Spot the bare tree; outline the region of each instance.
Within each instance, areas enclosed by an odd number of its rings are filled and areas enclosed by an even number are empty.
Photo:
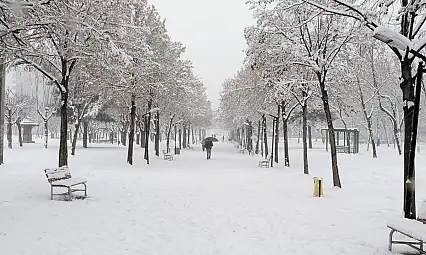
[[[25,118],[29,111],[33,103],[33,100],[22,92],[16,93],[7,88],[5,96],[5,115],[7,123],[7,133],[8,147],[12,149],[12,127],[16,124],[18,128],[19,136],[19,143],[22,147],[22,138],[21,121]]]

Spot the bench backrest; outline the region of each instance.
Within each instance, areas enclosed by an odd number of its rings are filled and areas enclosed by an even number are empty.
[[[71,178],[70,170],[69,170],[68,166],[62,166],[62,167],[46,169],[44,170],[47,178],[49,182],[57,181],[58,180],[67,179]]]

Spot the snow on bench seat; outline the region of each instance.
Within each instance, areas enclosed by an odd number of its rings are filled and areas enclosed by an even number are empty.
[[[397,218],[389,220],[388,221],[387,226],[399,232],[401,232],[415,239],[423,241],[426,241],[426,224],[423,224],[423,223],[416,220],[409,219],[403,218]]]
[[[65,187],[73,186],[79,184],[86,183],[87,181],[85,179],[81,178],[71,178],[69,179],[64,179],[52,182],[53,185],[58,186],[67,186]]]

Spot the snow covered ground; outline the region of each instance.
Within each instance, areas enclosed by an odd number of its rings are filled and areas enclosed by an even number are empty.
[[[6,149],[5,165],[0,166],[0,254],[9,255],[25,254],[44,255],[131,255],[135,254],[212,255],[260,254],[264,255],[287,254],[322,254],[326,255],[343,254],[393,254],[387,251],[388,230],[386,226],[387,219],[400,216],[402,204],[402,160],[393,148],[379,147],[379,159],[371,159],[371,153],[362,148],[359,155],[339,155],[340,169],[343,189],[339,190],[332,187],[329,155],[318,142],[309,154],[311,176],[303,176],[301,144],[291,141],[291,168],[285,168],[281,163],[273,168],[257,168],[259,157],[239,154],[232,144],[219,142],[213,148],[212,160],[207,160],[199,145],[192,151],[185,150],[172,161],[165,161],[152,155],[151,165],[146,165],[142,159],[142,150],[136,147],[134,167],[126,164],[126,148],[116,145],[90,145],[97,147],[86,149],[77,148],[77,156],[70,156],[70,168],[73,175],[88,178],[88,199],[69,202],[50,200],[50,189],[42,169],[57,166],[57,141],[52,141],[49,150],[42,149],[42,142],[26,145],[22,148]],[[426,145],[417,157],[417,199],[426,198]],[[323,177],[325,182],[325,198],[312,197],[314,176]],[[397,252],[406,249],[396,247]]]

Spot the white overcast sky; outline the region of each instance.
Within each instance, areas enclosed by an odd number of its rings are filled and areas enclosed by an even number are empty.
[[[201,78],[207,89],[209,99],[212,103],[213,108],[217,109],[219,102],[219,94],[222,88],[222,84],[225,79],[233,76],[241,67],[244,57],[244,50],[246,47],[244,36],[244,28],[255,23],[252,18],[252,14],[245,2],[247,0],[148,0],[148,2],[156,6],[161,16],[166,19],[166,25],[169,34],[173,40],[182,42],[186,47],[186,52],[184,57],[192,61],[194,65],[196,74]]]

